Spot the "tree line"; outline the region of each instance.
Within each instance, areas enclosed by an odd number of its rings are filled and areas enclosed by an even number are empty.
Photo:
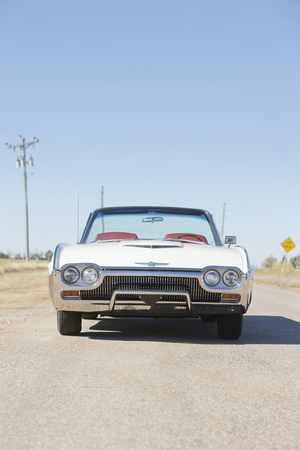
[[[51,250],[46,251],[48,252],[36,252],[30,255],[30,259],[33,260],[46,260],[50,261],[52,257],[53,253]],[[6,253],[0,252],[0,259],[25,259],[25,255],[21,255],[20,253],[15,254],[14,256],[9,252]]]
[[[266,258],[262,264],[262,268],[267,269],[271,269],[278,264],[278,260],[272,255],[267,258]],[[292,265],[295,270],[300,270],[300,254],[298,254],[298,255],[294,257],[289,259],[289,263]],[[281,262],[282,264],[285,257],[283,257]]]

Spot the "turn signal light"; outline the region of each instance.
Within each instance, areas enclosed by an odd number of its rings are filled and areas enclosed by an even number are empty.
[[[222,297],[222,299],[235,300],[236,300],[240,297],[239,296],[238,294],[223,294]]]
[[[79,295],[79,291],[63,291],[63,296],[66,297],[78,297]]]

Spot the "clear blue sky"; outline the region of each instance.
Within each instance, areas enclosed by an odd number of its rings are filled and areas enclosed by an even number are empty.
[[[89,212],[100,206],[102,184],[104,188],[104,206],[129,205],[160,205],[204,208],[213,213],[217,226],[221,231],[223,206],[226,202],[225,234],[237,235],[238,244],[247,247],[252,264],[259,265],[271,254],[280,259],[285,254],[279,243],[290,236],[298,247],[289,253],[290,258],[300,253],[300,154],[299,150],[300,134],[300,3],[295,0],[225,0],[109,0],[66,1],[9,0],[0,3],[0,27],[1,101],[0,106],[1,192],[0,252],[25,253],[25,224],[23,178],[21,169],[15,167],[16,154],[5,145],[21,143],[20,134],[29,141],[36,136],[41,142],[27,152],[34,158],[34,167],[28,169],[30,252],[53,250],[58,242],[75,243],[77,238],[77,196],[80,200],[80,231],[84,226]]]

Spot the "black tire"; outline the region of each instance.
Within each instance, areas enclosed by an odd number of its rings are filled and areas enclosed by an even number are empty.
[[[241,335],[242,331],[243,319],[243,314],[226,314],[224,315],[219,315],[217,321],[217,333],[220,338],[225,339],[238,339]]]
[[[66,311],[57,311],[57,324],[58,330],[61,335],[77,335],[80,333],[81,329],[82,315],[80,312]]]
[[[201,315],[200,317],[203,322],[208,322],[212,323],[217,321],[217,315]]]
[[[84,319],[93,320],[97,319],[97,318],[99,314],[97,313],[82,313],[82,318]]]

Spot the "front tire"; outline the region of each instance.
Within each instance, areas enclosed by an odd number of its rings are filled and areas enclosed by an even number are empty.
[[[243,319],[243,314],[225,314],[223,315],[219,315],[217,321],[217,333],[220,338],[225,339],[238,339],[241,335],[242,331]]]
[[[81,332],[82,315],[80,312],[66,311],[57,311],[57,326],[58,330],[61,335],[77,335]]]

